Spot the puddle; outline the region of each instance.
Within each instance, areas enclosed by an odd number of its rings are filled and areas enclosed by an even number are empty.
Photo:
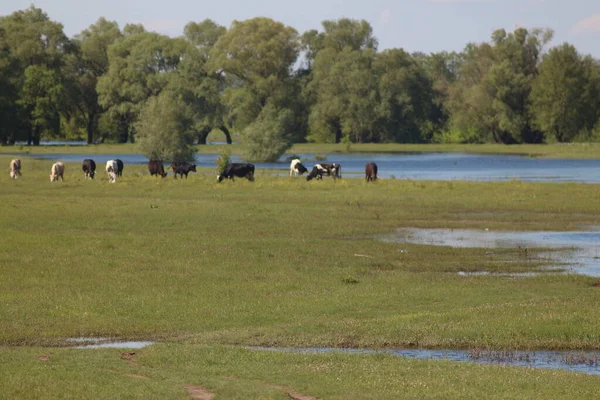
[[[518,249],[537,248],[562,249],[558,251],[551,251],[538,253],[535,259],[549,261],[551,267],[560,268],[569,272],[595,277],[600,277],[600,232],[590,231],[560,232],[545,231],[531,232],[475,230],[461,229],[423,229],[412,228],[408,229],[400,229],[392,234],[379,238],[386,242],[418,244],[425,245],[448,246],[460,248],[513,248]]]
[[[114,339],[104,338],[85,338],[70,338],[65,341],[72,344],[71,348],[80,349],[103,349],[107,348],[130,349],[140,349],[148,346],[154,344],[154,342],[146,341],[115,341]]]
[[[492,351],[470,350],[437,350],[415,349],[388,349],[380,350],[358,349],[323,348],[282,348],[250,347],[251,350],[285,352],[317,354],[326,353],[377,354],[388,354],[409,359],[430,360],[447,360],[461,362],[473,362],[483,364],[505,365],[546,369],[556,369],[589,374],[600,375],[600,352],[549,351]]]

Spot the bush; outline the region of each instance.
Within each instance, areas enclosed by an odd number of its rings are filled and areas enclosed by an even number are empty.
[[[249,161],[266,162],[276,162],[292,145],[291,136],[287,131],[293,117],[290,110],[277,110],[273,107],[265,107],[257,119],[244,130],[244,135],[246,147],[244,158]]]

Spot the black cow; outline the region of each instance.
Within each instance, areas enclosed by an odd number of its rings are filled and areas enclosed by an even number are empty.
[[[96,168],[96,164],[94,160],[90,159],[83,159],[82,169],[85,174],[85,178],[88,179],[86,178],[94,179]]]
[[[373,163],[374,162],[370,162],[366,164],[365,169],[365,178],[367,182],[370,182],[378,180],[377,179],[378,168],[377,164]]]
[[[341,178],[341,165],[336,163],[325,164],[325,163],[315,165],[310,173],[307,177],[307,182],[315,178],[321,181],[324,175],[328,176],[332,176],[334,179]]]
[[[151,175],[151,176],[158,175],[156,176],[166,177],[167,175],[164,170],[164,167],[162,161],[158,160],[150,160],[148,163],[148,168]]]
[[[123,161],[119,159],[115,159],[115,160],[117,164],[117,176],[121,177],[123,171],[124,165]]]
[[[218,182],[220,182],[224,179],[229,179],[234,180],[234,177],[246,178],[250,181],[254,181],[255,165],[248,163],[230,163],[220,173],[217,178]]]
[[[173,162],[171,166],[172,169],[174,174],[174,178],[177,179],[177,177],[178,173],[181,177],[182,179],[185,174],[186,180],[189,172],[196,172],[196,165],[185,162]]]

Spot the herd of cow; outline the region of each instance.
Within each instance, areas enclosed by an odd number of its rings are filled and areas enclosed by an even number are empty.
[[[227,178],[234,181],[234,177],[244,178],[254,182],[255,165],[248,163],[229,163],[217,176],[218,183]],[[341,165],[337,163],[320,163],[315,165],[306,178],[308,182],[313,179],[322,180],[324,176],[332,176],[334,180],[341,177]],[[114,183],[123,174],[124,163],[119,159],[107,161],[105,169],[110,182]],[[176,180],[178,175],[182,178],[187,177],[190,172],[196,172],[196,165],[185,162],[174,162],[170,165]],[[151,176],[167,177],[162,161],[156,160],[150,160],[147,165]],[[63,182],[65,167],[63,162],[57,162],[52,165],[50,172],[50,182],[58,181],[59,177]],[[86,179],[94,179],[96,171],[96,162],[91,159],[83,159],[82,169]],[[299,176],[309,171],[298,159],[293,159],[290,165],[290,176]],[[365,165],[365,178],[368,183],[377,179],[378,166],[371,162]],[[21,159],[13,159],[10,163],[10,178],[15,179],[21,175]]]

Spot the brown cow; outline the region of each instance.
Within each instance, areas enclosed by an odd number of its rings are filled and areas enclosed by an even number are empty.
[[[365,169],[365,178],[367,182],[373,182],[377,180],[378,167],[377,164],[373,163],[374,162],[370,162],[366,164]]]
[[[12,159],[10,163],[10,175],[11,179],[17,179],[18,176],[21,176],[21,171],[20,173],[21,167],[21,160],[19,159]]]
[[[164,167],[162,161],[158,160],[150,160],[148,163],[148,168],[151,176],[157,175],[163,177],[163,178],[167,176],[167,174],[164,170]]]
[[[63,162],[57,162],[52,165],[50,175],[50,180],[51,182],[58,181],[59,177],[64,183],[64,171],[65,167]]]

